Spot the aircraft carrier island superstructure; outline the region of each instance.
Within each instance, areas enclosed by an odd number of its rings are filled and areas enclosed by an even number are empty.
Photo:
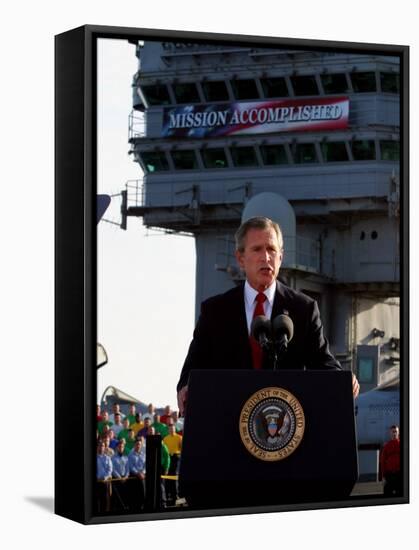
[[[225,291],[242,278],[234,258],[234,233],[242,220],[253,215],[268,215],[281,225],[285,239],[285,251],[280,280],[317,299],[332,350],[344,367],[357,373],[363,391],[399,379],[399,191],[400,94],[398,57],[365,54],[208,44],[147,42],[136,45],[139,68],[133,80],[133,110],[130,117],[130,152],[145,174],[139,185],[128,184],[123,207],[123,216],[142,216],[146,226],[193,235],[196,243],[196,314],[203,299]]]

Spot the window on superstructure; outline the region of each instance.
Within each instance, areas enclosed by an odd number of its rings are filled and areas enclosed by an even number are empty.
[[[219,168],[227,168],[228,164],[225,152],[223,148],[211,148],[209,149],[205,149],[201,151],[202,156],[204,165],[206,169]]]
[[[293,157],[294,163],[299,164],[309,163],[313,163],[318,162],[316,151],[314,143],[304,143],[302,144],[294,144],[292,148]]]
[[[175,169],[182,170],[197,169],[198,167],[197,159],[194,150],[178,150],[176,151],[172,151],[171,153]]]
[[[281,77],[275,77],[273,78],[261,78],[260,80],[263,90],[265,98],[288,97],[289,95],[288,89],[286,83],[285,78]]]
[[[177,104],[178,103],[199,103],[200,100],[196,84],[194,83],[175,83],[172,85]]]
[[[398,94],[400,91],[400,81],[399,74],[395,73],[388,73],[380,72],[381,91],[385,93],[393,93]]]
[[[145,86],[141,86],[141,90],[144,95],[147,102],[149,106],[160,105],[166,105],[171,103],[169,93],[166,85],[160,84]]]
[[[316,80],[314,75],[308,75],[304,76],[291,76],[291,81],[294,91],[295,96],[303,96],[318,95],[319,92]]]
[[[231,148],[231,154],[234,166],[238,167],[257,166],[258,163],[255,151],[253,147],[238,147],[236,148]]]
[[[165,154],[162,150],[157,152],[144,152],[140,153],[141,160],[147,172],[150,173],[161,171],[169,170],[169,165]]]
[[[384,141],[380,141],[381,160],[388,161],[400,161],[400,145],[398,141],[382,140]]]
[[[358,381],[361,383],[372,383],[374,380],[374,361],[372,358],[362,357],[358,357]]]
[[[255,80],[253,79],[232,79],[231,83],[234,95],[237,100],[258,99],[259,96]]]
[[[326,142],[321,144],[322,155],[324,162],[341,162],[348,161],[348,155],[346,147],[344,142]]]
[[[351,142],[352,153],[354,160],[375,160],[376,156],[375,149],[375,142],[372,140],[360,140]]]
[[[349,90],[346,75],[342,73],[337,73],[335,74],[323,74],[320,76],[325,94],[334,94],[347,93]]]
[[[228,90],[225,81],[204,81],[202,83],[202,87],[206,101],[222,101],[229,100]]]
[[[288,160],[286,152],[284,145],[277,144],[279,145],[264,145],[260,146],[260,150],[262,155],[263,163],[265,165],[279,165],[288,164]]]
[[[360,72],[358,73],[352,73],[351,76],[352,84],[354,92],[359,93],[376,92],[376,83],[375,72]]]

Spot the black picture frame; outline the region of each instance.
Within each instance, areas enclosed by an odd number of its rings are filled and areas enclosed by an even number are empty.
[[[292,510],[409,503],[409,324],[409,240],[408,227],[409,181],[409,48],[405,46],[326,41],[188,32],[88,25],[57,35],[55,43],[55,111],[56,115],[55,220],[55,276],[56,290],[55,313],[56,326],[55,335],[55,513],[86,524],[133,521]],[[97,302],[96,295],[97,273],[96,211],[97,177],[96,157],[97,147],[96,87],[97,43],[98,38],[133,40],[156,40],[235,43],[239,45],[272,46],[323,51],[354,52],[397,56],[400,60],[400,152],[400,236],[400,276],[400,353],[403,369],[400,385],[401,404],[400,417],[403,428],[402,451],[403,495],[389,499],[370,497],[336,502],[300,503],[242,508],[195,510],[179,510],[175,515],[164,511],[137,514],[99,515],[94,511],[95,471],[95,428]],[[75,448],[70,442],[77,439],[81,444]]]

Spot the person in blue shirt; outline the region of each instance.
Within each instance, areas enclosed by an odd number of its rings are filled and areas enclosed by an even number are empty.
[[[105,442],[100,439],[97,449],[97,464],[96,473],[97,481],[96,486],[97,506],[98,512],[108,512],[110,509],[111,487],[112,471],[113,470],[111,458],[105,453]]]
[[[114,455],[112,458],[112,478],[119,481],[113,483],[112,491],[113,503],[113,507],[115,511],[128,511],[129,509],[128,503],[129,499],[129,490],[127,484],[129,473],[128,457],[124,454],[125,446],[125,440],[123,439],[119,441],[119,442]]]
[[[97,480],[110,480],[112,477],[112,462],[110,457],[106,454],[106,450],[105,441],[101,440],[98,445],[97,460]]]
[[[112,477],[119,479],[124,479],[128,478],[129,474],[128,457],[124,454],[125,446],[125,440],[120,440],[115,451],[115,453],[112,459],[112,468],[113,466]]]
[[[145,476],[145,456],[143,452],[143,441],[140,437],[136,442],[133,448],[128,456],[129,469],[131,476],[134,476],[140,479],[144,480]]]

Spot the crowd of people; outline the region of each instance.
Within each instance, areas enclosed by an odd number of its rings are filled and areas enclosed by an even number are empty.
[[[97,503],[98,512],[139,512],[144,508],[145,498],[146,456],[147,436],[159,434],[161,438],[161,500],[160,504],[162,508],[174,506],[178,497],[178,486],[176,477],[178,473],[182,446],[183,420],[179,418],[177,411],[172,411],[169,405],[165,407],[163,414],[157,412],[153,404],[149,404],[147,410],[143,415],[134,404],[129,405],[128,414],[123,413],[119,404],[114,402],[111,413],[97,405],[97,467],[96,471]]]

